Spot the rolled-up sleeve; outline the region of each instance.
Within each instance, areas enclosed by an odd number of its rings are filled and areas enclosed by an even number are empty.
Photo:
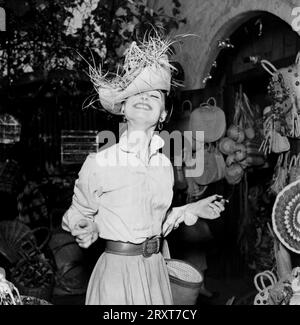
[[[187,225],[194,225],[197,221],[198,218],[193,214],[187,211],[186,207],[187,209],[188,204],[178,207],[172,207],[168,212],[166,215],[164,222],[167,222],[171,224],[175,224],[177,220],[181,220]],[[170,177],[172,184],[173,188],[175,183],[174,174],[174,167],[170,169]]]
[[[94,218],[98,211],[99,206],[98,204],[98,200],[102,193],[102,188],[94,166],[93,158],[88,157],[84,163],[78,175],[78,179],[75,181],[73,198],[72,199],[72,203],[69,209],[65,213],[62,220],[62,228],[67,231],[71,232],[80,219],[86,218],[94,221]]]

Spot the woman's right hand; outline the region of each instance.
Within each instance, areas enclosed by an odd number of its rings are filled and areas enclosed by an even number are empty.
[[[96,223],[91,220],[87,219],[81,219],[75,226],[71,233],[72,233],[72,235],[76,237],[76,241],[80,247],[85,248],[87,248],[98,239],[99,235],[99,231]]]

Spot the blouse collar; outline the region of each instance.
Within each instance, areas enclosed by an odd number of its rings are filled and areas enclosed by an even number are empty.
[[[134,141],[135,142],[129,142],[128,139],[127,134],[127,130],[125,130],[121,136],[119,140],[119,146],[121,150],[130,153],[138,154],[139,150],[139,143]],[[163,147],[165,143],[163,139],[158,135],[154,132],[154,133],[150,141],[150,157]]]

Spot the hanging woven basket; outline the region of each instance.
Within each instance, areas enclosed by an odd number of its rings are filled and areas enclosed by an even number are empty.
[[[226,120],[224,111],[220,108],[217,105],[215,98],[211,97],[213,98],[209,98],[207,102],[203,103],[199,107],[192,111],[190,118],[190,129],[193,133],[194,138],[197,131],[204,131],[204,142],[209,143],[215,142],[222,138],[226,131]]]

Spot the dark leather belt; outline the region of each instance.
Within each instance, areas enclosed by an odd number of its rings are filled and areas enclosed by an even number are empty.
[[[106,243],[105,252],[119,255],[132,256],[141,255],[145,257],[149,257],[153,254],[157,254],[160,250],[161,244],[161,238],[159,237],[155,237],[147,239],[142,243],[140,244],[135,244],[126,242],[107,240]]]

